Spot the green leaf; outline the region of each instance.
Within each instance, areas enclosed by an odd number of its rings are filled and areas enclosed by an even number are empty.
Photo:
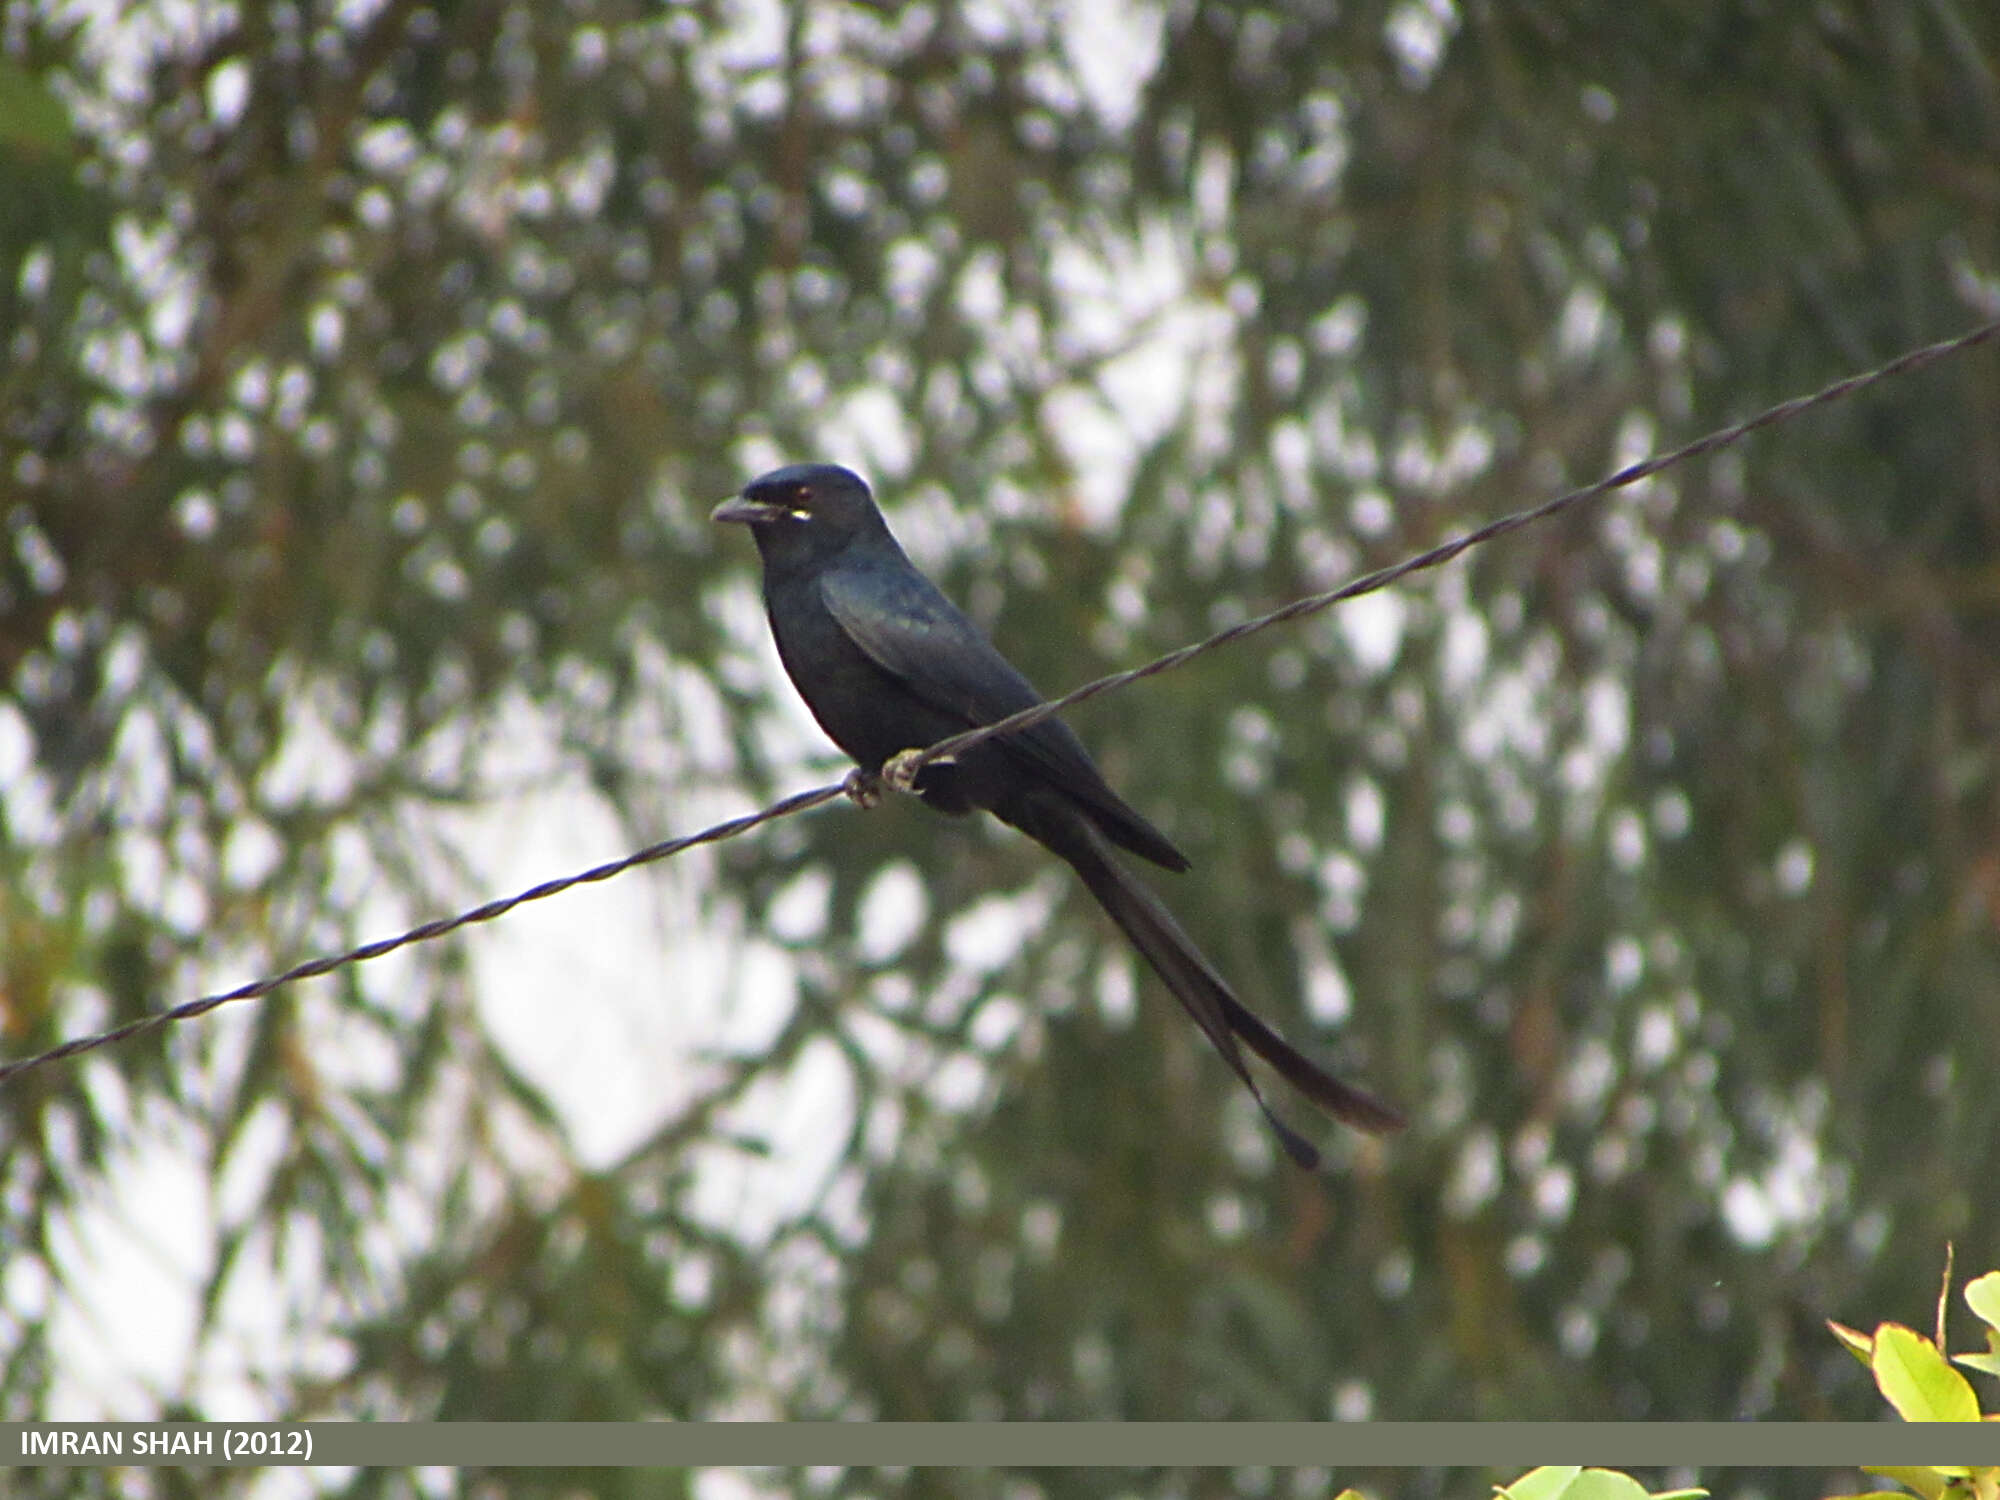
[[[1583,1472],[1581,1466],[1545,1466],[1529,1471],[1511,1484],[1499,1489],[1497,1493],[1512,1500],[1562,1500],[1572,1482]]]
[[[1950,1480],[1934,1468],[1916,1466],[1864,1466],[1864,1472],[1894,1480],[1929,1500],[1941,1500]]]
[[[1872,1366],[1873,1344],[1869,1336],[1829,1319],[1826,1326],[1840,1342],[1866,1367]]]
[[[1978,1401],[1969,1384],[1954,1370],[1931,1341],[1905,1326],[1885,1322],[1876,1329],[1872,1366],[1878,1385],[1887,1399],[1907,1421],[1980,1421]]]
[[[2000,1340],[1996,1340],[1996,1347],[1992,1352],[1958,1355],[1952,1356],[1953,1362],[1961,1366],[1979,1371],[2000,1378]]]
[[[1988,1340],[1996,1342],[1996,1348],[2000,1348],[2000,1271],[1992,1271],[1969,1282],[1963,1292],[1964,1300],[1973,1313],[1986,1323],[1992,1331]]]
[[[1588,1468],[1572,1482],[1564,1492],[1564,1500],[1647,1500],[1647,1492],[1639,1482],[1624,1473],[1608,1469]]]
[[[1497,1492],[1514,1500],[1647,1500],[1647,1492],[1636,1480],[1620,1472],[1603,1469],[1581,1469],[1575,1466],[1539,1467]],[[1683,1495],[1705,1495],[1705,1490],[1677,1492]]]

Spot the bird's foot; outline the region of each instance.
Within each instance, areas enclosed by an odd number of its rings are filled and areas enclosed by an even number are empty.
[[[862,809],[872,809],[881,802],[883,793],[883,781],[878,773],[856,768],[848,773],[843,782],[843,790],[846,796]]]
[[[904,793],[915,792],[917,778],[926,765],[950,765],[954,759],[948,755],[925,761],[923,748],[908,748],[893,755],[883,766],[881,776],[888,785]]]

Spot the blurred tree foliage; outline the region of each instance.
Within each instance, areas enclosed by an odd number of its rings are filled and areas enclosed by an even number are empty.
[[[508,812],[489,765],[527,714],[639,840],[685,830],[815,777],[760,633],[748,548],[705,515],[762,464],[816,455],[866,468],[913,551],[1049,691],[1098,675],[1992,314],[2000,303],[2000,12],[1985,3],[1319,4],[429,2],[73,6],[9,0],[0,18],[0,1036],[10,1057],[494,892],[458,859],[441,815]],[[19,1419],[61,1391],[66,1225],[152,1139],[171,1137],[222,1180],[189,1372],[158,1407],[220,1415],[202,1356],[247,1284],[273,1325],[251,1385],[271,1414],[566,1419],[773,1413],[803,1418],[1865,1418],[1873,1393],[1819,1320],[1922,1316],[1946,1238],[1990,1265],[2000,1234],[2000,356],[1988,348],[1894,383],[1398,590],[1109,697],[1074,716],[1109,771],[1197,860],[1166,892],[1222,967],[1282,1026],[1411,1106],[1417,1125],[1388,1147],[1342,1140],[1323,1179],[1277,1161],[1237,1089],[1049,860],[999,829],[833,807],[689,862],[709,929],[791,955],[798,994],[769,1045],[727,1059],[653,1137],[607,1167],[579,1160],[560,1111],[491,1041],[461,943],[432,944],[391,977],[362,969],[18,1081],[0,1093],[0,1408]],[[704,1205],[760,1151],[759,1113],[811,1064],[843,1081],[845,1152],[805,1208],[752,1235]],[[1012,916],[1025,938],[991,963],[963,935]],[[1256,1493],[1250,1477],[1161,1478],[1161,1493]]]

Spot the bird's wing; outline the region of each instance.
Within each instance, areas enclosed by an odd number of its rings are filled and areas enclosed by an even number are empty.
[[[1042,701],[1032,686],[951,602],[911,566],[828,568],[818,579],[823,603],[845,633],[871,660],[930,707],[962,719],[968,728],[989,724]],[[1005,737],[1005,747],[1039,775],[1089,808],[1114,840],[1169,868],[1186,869],[1186,858],[1110,788],[1071,729],[1052,718]]]
[[[1041,701],[1035,690],[959,610],[913,567],[829,568],[818,577],[823,601],[844,632],[868,657],[931,707],[964,719],[969,726],[986,724]]]

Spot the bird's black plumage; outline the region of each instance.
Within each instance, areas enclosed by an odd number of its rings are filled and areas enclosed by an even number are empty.
[[[1041,701],[1034,689],[905,556],[860,477],[839,466],[808,463],[768,472],[716,510],[714,519],[748,524],[763,560],[765,602],[782,662],[811,711],[834,742],[866,770],[877,771],[894,755],[997,720]],[[914,788],[929,806],[954,814],[984,807],[1065,859],[1251,1092],[1289,1154],[1303,1165],[1317,1164],[1315,1150],[1271,1112],[1240,1052],[1240,1040],[1333,1117],[1373,1133],[1401,1128],[1399,1114],[1306,1059],[1245,1007],[1156,896],[1116,861],[1113,844],[1173,871],[1188,869],[1186,857],[1106,783],[1073,731],[1050,719],[922,767]]]

